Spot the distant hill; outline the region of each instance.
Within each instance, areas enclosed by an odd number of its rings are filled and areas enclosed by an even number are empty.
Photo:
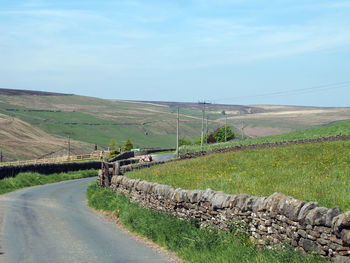
[[[39,91],[25,90],[7,89],[0,89],[0,95],[16,96],[21,95],[26,95],[30,96],[34,95],[41,96],[70,96],[74,94],[71,94],[56,93]]]
[[[74,95],[32,91],[0,89],[0,113],[3,119],[9,118],[15,120],[12,125],[6,128],[6,136],[0,136],[0,147],[4,149],[12,159],[25,159],[49,153],[56,150],[45,146],[50,140],[54,141],[59,137],[62,141],[66,141],[68,136],[77,142],[81,142],[80,150],[90,150],[95,143],[100,147],[108,147],[112,137],[120,145],[130,137],[135,147],[174,147],[176,143],[176,124],[177,108],[180,107],[180,136],[188,138],[192,140],[200,136],[202,124],[202,104],[194,103],[147,101],[106,100],[97,98]],[[208,121],[208,130],[211,131],[224,125],[226,121],[240,137],[243,130],[243,137],[251,137],[264,136],[284,133],[327,124],[336,121],[350,119],[350,108],[331,108],[266,105],[234,105],[206,104],[205,110]],[[21,139],[20,131],[17,138],[11,138],[11,131],[16,131],[16,125],[27,125],[21,130],[23,138],[31,137],[23,131],[43,132],[47,136],[52,136],[56,139],[48,139],[42,140],[42,146],[31,149],[30,143],[31,139],[25,140],[10,149],[7,141]],[[22,150],[26,150],[26,155],[19,154]],[[0,122],[2,131],[5,124]],[[16,146],[16,152],[12,148]]]

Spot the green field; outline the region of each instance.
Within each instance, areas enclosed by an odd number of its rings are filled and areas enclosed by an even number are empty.
[[[61,154],[61,150],[66,147],[67,136],[71,138],[76,152],[89,152],[96,143],[101,148],[107,148],[114,138],[120,147],[129,137],[136,148],[171,148],[176,146],[176,127],[177,109],[180,108],[180,137],[184,137],[193,141],[201,135],[202,117],[202,105],[197,103],[165,102],[145,102],[110,100],[74,95],[33,95],[30,91],[13,93],[16,95],[8,95],[0,90],[0,123],[4,123],[5,129],[0,131],[0,144],[7,160],[30,159],[53,153]],[[205,112],[208,119],[208,131],[211,132],[225,124],[226,117],[229,126],[239,135],[241,122],[245,121],[246,127],[244,131],[246,136],[262,136],[293,131],[325,124],[339,120],[350,119],[350,108],[330,108],[259,105],[255,106],[223,105],[210,104],[206,106]],[[45,139],[41,140],[32,140],[40,131]],[[235,144],[247,144],[252,142],[248,141],[241,142],[236,141]],[[195,147],[188,150],[195,151],[199,149]],[[52,142],[50,148],[47,142]],[[263,141],[270,140],[264,137]],[[221,114],[224,109],[225,115]],[[12,134],[16,134],[15,139]]]
[[[78,171],[63,173],[46,175],[35,173],[20,173],[15,177],[11,178],[7,178],[0,180],[0,194],[4,194],[22,188],[31,186],[47,184],[57,182],[82,178],[89,177],[97,176],[97,170],[85,170],[83,171]]]
[[[267,263],[297,263],[326,262],[325,260],[309,255],[303,255],[289,246],[283,249],[274,250],[262,249],[258,250],[253,243],[250,242],[247,232],[241,229],[232,227],[231,231],[226,232],[209,229],[201,229],[195,221],[182,220],[166,214],[148,209],[142,208],[137,204],[131,202],[122,195],[117,195],[107,188],[99,188],[95,181],[88,186],[87,193],[88,204],[95,209],[114,212],[115,214],[127,229],[137,233],[170,250],[176,252],[177,256],[181,258],[186,262],[210,263],[215,262],[221,263],[228,262]]]
[[[322,206],[329,207],[340,206],[343,211],[350,210],[350,198],[348,186],[350,185],[350,141],[331,142],[297,145],[293,145],[285,147],[269,148],[257,150],[250,150],[220,154],[213,154],[199,158],[170,163],[158,166],[131,172],[126,174],[129,178],[139,178],[145,180],[187,189],[203,189],[210,188],[232,194],[244,193],[257,196],[268,196],[275,192],[279,192],[304,201],[317,201]]]
[[[237,139],[224,143],[211,144],[201,147],[198,145],[188,146],[184,146],[180,148],[180,154],[183,154],[187,152],[196,152],[202,150],[206,150],[222,148],[227,148],[236,146],[241,145],[247,145],[263,143],[274,142],[289,141],[301,139],[318,138],[327,136],[346,135],[350,135],[350,121],[340,121],[328,125],[315,128],[301,130],[293,132],[276,135],[243,140]]]

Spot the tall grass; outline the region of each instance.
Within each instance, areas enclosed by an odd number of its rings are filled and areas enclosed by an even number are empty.
[[[187,262],[213,263],[214,262],[260,262],[284,262],[288,263],[295,262],[326,262],[320,258],[309,256],[304,256],[294,250],[290,247],[280,250],[257,250],[244,233],[238,234],[233,227],[231,232],[218,231],[207,229],[200,229],[195,221],[180,220],[172,216],[168,215],[148,209],[142,208],[138,205],[132,203],[122,195],[118,195],[114,193],[109,189],[100,189],[95,181],[88,186],[87,193],[88,204],[95,209],[110,211],[114,211],[124,225],[130,230],[139,234],[168,249],[176,252],[178,256],[182,258]]]
[[[169,185],[186,189],[203,189],[210,188],[232,194],[245,193],[258,196],[268,196],[275,192],[280,192],[305,201],[317,201],[321,206],[331,207],[339,205],[345,211],[350,210],[350,197],[349,193],[350,177],[350,141],[338,141],[334,142],[317,143],[300,145],[293,145],[285,147],[250,150],[210,155],[199,158],[170,163],[127,173],[126,176]]]
[[[201,147],[197,145],[187,146],[182,146],[180,149],[180,154],[183,154],[187,152],[194,152],[204,150],[233,147],[239,145],[247,145],[272,142],[288,141],[302,139],[316,138],[329,136],[344,135],[350,135],[350,121],[341,121],[329,125],[320,127],[297,131],[289,133],[282,134],[276,135],[243,140],[239,139],[234,140],[224,143],[220,143],[205,145]]]
[[[67,180],[77,179],[81,178],[97,176],[97,171],[92,169],[91,170],[77,171],[65,173],[53,174],[49,175],[45,175],[37,173],[19,173],[16,177],[12,178],[7,178],[0,180],[0,194],[7,193],[18,189],[30,186],[40,185],[57,182]]]

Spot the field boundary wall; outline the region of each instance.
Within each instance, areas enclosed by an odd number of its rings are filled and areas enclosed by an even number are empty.
[[[341,214],[340,207],[329,208],[321,207],[315,202],[305,202],[280,193],[275,193],[267,197],[259,197],[242,194],[233,195],[209,189],[203,190],[186,190],[169,186],[137,179],[133,179],[120,175],[114,175],[109,172],[100,170],[98,180],[100,186],[111,188],[114,192],[125,195],[133,202],[139,203],[143,207],[171,214],[182,219],[195,219],[203,226],[208,226],[223,230],[228,230],[233,226],[244,226],[250,235],[250,239],[258,245],[271,247],[288,242],[297,250],[308,252],[315,252],[323,257],[340,262],[350,262],[350,211]],[[132,164],[120,167],[120,173],[160,164],[166,162],[153,162],[140,164]]]

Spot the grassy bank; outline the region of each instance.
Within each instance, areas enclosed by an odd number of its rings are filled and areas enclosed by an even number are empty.
[[[321,205],[329,208],[338,205],[345,211],[350,210],[350,196],[347,189],[350,184],[350,141],[331,142],[286,146],[288,147],[244,151],[210,155],[194,159],[171,163],[131,172],[126,174],[130,178],[136,178],[187,189],[203,189],[210,188],[232,194],[245,193],[257,196],[267,196],[275,192],[283,193],[305,201],[317,201]]]
[[[178,256],[188,262],[236,262],[325,262],[324,260],[310,256],[306,257],[295,251],[290,247],[280,250],[257,250],[254,245],[249,240],[247,235],[243,232],[233,228],[230,232],[217,231],[206,229],[200,229],[195,221],[180,220],[172,216],[157,212],[152,210],[141,208],[139,205],[130,203],[130,201],[122,195],[117,195],[109,189],[103,189],[98,187],[95,181],[88,186],[87,192],[88,204],[92,207],[96,209],[108,211],[114,211],[125,227],[134,232],[146,237],[159,245],[177,253]]]
[[[188,146],[184,146],[180,148],[180,154],[183,154],[187,152],[195,152],[197,151],[232,147],[240,145],[247,145],[263,143],[274,142],[289,141],[301,139],[306,139],[323,137],[330,136],[342,135],[346,135],[350,134],[350,121],[341,121],[325,126],[288,133],[276,135],[243,140],[237,139],[224,143],[210,144],[202,147],[202,148],[198,145]]]
[[[16,177],[12,178],[7,178],[0,180],[0,194],[7,193],[18,189],[31,186],[47,184],[62,181],[83,178],[88,177],[97,176],[97,170],[85,170],[83,171],[77,171],[65,173],[46,175],[35,173],[19,173]]]

